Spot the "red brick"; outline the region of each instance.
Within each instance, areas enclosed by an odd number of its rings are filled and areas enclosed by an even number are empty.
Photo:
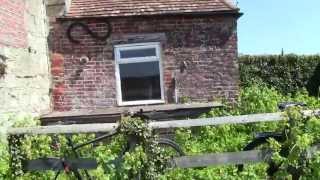
[[[59,97],[64,94],[65,90],[65,88],[63,84],[56,84],[53,90],[53,96],[55,96]]]
[[[139,33],[143,34],[150,33],[165,33],[166,40],[163,45],[163,63],[165,99],[168,103],[174,99],[172,79],[175,74],[180,95],[189,97],[194,101],[206,101],[214,99],[224,98],[232,102],[237,99],[239,75],[236,63],[237,53],[237,43],[236,32],[231,32],[227,38],[223,37],[223,33],[219,33],[219,29],[229,28],[230,23],[237,20],[233,17],[221,17],[209,16],[197,17],[171,16],[170,18],[164,17],[142,18],[124,18],[111,21],[113,28],[113,35],[124,35],[127,33],[134,34]],[[116,106],[116,92],[115,69],[113,54],[113,47],[110,41],[106,44],[96,42],[81,29],[73,38],[79,39],[82,44],[71,44],[66,35],[67,29],[71,22],[66,22],[60,23],[57,21],[50,42],[55,42],[50,45],[51,49],[54,53],[51,57],[52,61],[52,72],[55,77],[53,80],[54,88],[54,108],[61,111],[79,109],[88,109],[103,108],[111,106]],[[106,31],[98,20],[90,20],[91,25],[93,32],[100,31],[98,32]],[[90,56],[90,61],[85,64],[80,64],[78,60],[82,55]],[[181,66],[184,61],[187,65],[183,73],[180,73]],[[77,74],[80,69],[84,71]]]
[[[0,5],[1,3],[0,14],[0,46],[6,46],[20,48],[26,48],[27,46],[27,33],[25,28],[24,19],[24,15],[26,10],[25,5],[25,1],[17,0],[1,0]]]
[[[58,76],[63,77],[64,70],[62,69],[64,68],[57,67],[59,68],[55,68],[53,67],[52,66],[51,71],[52,76],[56,76],[57,77]]]
[[[51,55],[51,67],[54,68],[59,68],[63,67],[63,55],[56,53],[55,53]]]

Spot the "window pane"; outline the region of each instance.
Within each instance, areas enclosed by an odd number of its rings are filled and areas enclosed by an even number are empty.
[[[122,96],[122,101],[127,101],[150,100],[161,100],[160,74],[159,67],[159,62],[144,62],[142,63],[137,63],[121,64],[119,65],[120,71],[121,84]]]
[[[147,48],[145,49],[126,50],[120,50],[120,58],[130,58],[145,57],[156,56],[156,49],[154,48]]]

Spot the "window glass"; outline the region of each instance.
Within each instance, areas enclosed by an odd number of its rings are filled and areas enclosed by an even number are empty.
[[[143,62],[139,63],[119,64],[120,77],[121,81],[122,101],[127,101],[156,100],[161,99],[160,73],[159,66],[159,61],[153,62]]]
[[[125,58],[123,59],[130,58],[145,57],[149,57],[156,56],[156,49],[154,48],[146,48],[144,49],[140,49],[124,50],[120,50],[120,58]]]

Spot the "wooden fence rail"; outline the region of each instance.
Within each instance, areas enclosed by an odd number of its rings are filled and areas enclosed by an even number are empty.
[[[187,168],[194,168],[211,166],[220,165],[232,165],[243,164],[254,163],[265,162],[269,160],[272,156],[272,151],[264,150],[252,150],[250,151],[231,152],[221,153],[207,154],[188,156],[176,157],[172,159],[171,164],[172,167]],[[318,144],[319,145],[315,145],[308,149],[308,154],[307,158],[311,158],[316,152],[320,150],[320,145]]]
[[[188,168],[194,168],[211,166],[222,165],[231,165],[242,164],[253,163],[264,162],[270,159],[270,158],[272,154],[270,152],[261,150],[251,150],[251,151],[229,152],[223,153],[205,154],[189,156],[175,157],[171,162],[171,167]]]
[[[268,122],[279,121],[284,120],[283,113],[266,113],[262,114],[254,114],[250,115],[230,116],[221,117],[205,118],[198,119],[180,120],[166,121],[156,122],[150,122],[149,125],[152,129],[173,128],[193,127],[200,126],[208,126],[228,124],[243,124],[247,123]],[[13,128],[9,128],[7,132],[9,136],[10,135],[16,135],[27,134],[31,135],[50,134],[64,134],[87,133],[98,133],[111,132],[116,130],[119,124],[115,123],[106,123],[104,124],[84,124],[64,125],[42,126],[35,127]],[[320,110],[308,110],[303,112],[306,116],[310,116],[312,114],[320,114]]]
[[[269,161],[272,155],[272,151],[268,150],[253,150],[249,151],[231,152],[222,153],[206,154],[189,156],[175,157],[171,160],[170,165],[174,168],[189,168],[204,167],[218,165],[231,165],[264,162]],[[153,122],[149,122],[149,126],[154,129],[171,128],[177,128],[216,125],[231,124],[238,124],[251,123],[280,121],[284,119],[284,113],[266,113],[264,114],[258,114],[235,116],[219,117],[183,120]],[[18,135],[27,134],[31,135],[50,134],[64,134],[85,133],[89,133],[110,132],[108,133],[116,132],[119,125],[116,123],[110,123],[106,124],[85,124],[63,125],[17,128],[8,128],[8,135]],[[311,157],[315,152],[320,150],[320,145],[315,145],[308,150],[308,157]],[[306,117],[314,114],[320,115],[320,110],[309,111],[311,110],[303,112]]]

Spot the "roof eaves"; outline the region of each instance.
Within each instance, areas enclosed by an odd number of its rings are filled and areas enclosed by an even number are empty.
[[[215,15],[229,15],[233,16],[237,18],[241,17],[244,14],[239,11],[239,8],[236,8],[238,9],[219,11],[213,11],[195,12],[185,12],[169,13],[157,14],[139,15],[134,15],[122,16],[118,15],[114,16],[100,16],[102,15],[96,16],[62,16],[57,18],[57,20],[62,20],[60,21],[69,20],[73,20],[78,19],[76,20],[86,19],[90,19],[94,18],[98,19],[99,18],[103,19],[108,18],[120,18],[139,17],[150,17],[169,16],[176,16],[180,15],[193,16]]]

